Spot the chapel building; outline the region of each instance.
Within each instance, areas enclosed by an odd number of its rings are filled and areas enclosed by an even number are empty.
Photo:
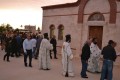
[[[86,40],[91,37],[97,37],[98,39],[98,45],[101,49],[102,48],[106,45],[107,45],[108,41],[111,39],[117,42],[116,51],[119,52],[120,52],[120,0],[79,0],[77,1],[78,2],[55,5],[46,6],[42,7],[43,11],[43,18],[42,29],[42,33],[48,32],[50,37],[53,35],[56,35],[56,38],[58,43],[57,45],[59,48],[63,46],[62,45],[65,39],[65,35],[67,34],[71,34],[72,39],[71,43],[71,47],[73,48],[74,55],[79,57],[80,52],[81,54],[81,49]]]

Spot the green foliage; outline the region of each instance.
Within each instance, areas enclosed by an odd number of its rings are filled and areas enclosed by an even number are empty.
[[[13,29],[11,25],[9,24],[1,24],[0,27],[0,32],[9,31]]]

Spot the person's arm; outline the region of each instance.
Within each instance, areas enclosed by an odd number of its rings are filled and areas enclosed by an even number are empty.
[[[115,61],[117,57],[115,49],[113,49],[113,57],[114,61]]]
[[[23,42],[23,48],[25,54],[26,52],[26,38]]]

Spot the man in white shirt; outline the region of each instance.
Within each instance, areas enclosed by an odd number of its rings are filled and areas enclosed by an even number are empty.
[[[36,37],[37,36],[33,35],[31,41],[32,39],[33,46],[33,50],[32,57],[35,57],[36,45],[37,40],[36,42]]]
[[[33,45],[30,34],[27,34],[27,38],[25,39],[23,43],[24,57],[24,64],[26,68],[27,66],[27,58],[29,55],[29,67],[32,67],[32,55],[33,49]]]

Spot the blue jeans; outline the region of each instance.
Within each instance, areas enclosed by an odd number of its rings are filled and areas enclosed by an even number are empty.
[[[113,67],[113,61],[109,60],[104,60],[103,63],[102,71],[101,75],[101,79],[99,80],[104,80],[105,76],[107,75],[108,80],[112,80],[113,73],[112,75]],[[106,73],[107,73],[107,74],[106,75]]]
[[[85,60],[81,60],[82,64],[81,77],[86,77],[88,75],[86,73],[88,64]]]

